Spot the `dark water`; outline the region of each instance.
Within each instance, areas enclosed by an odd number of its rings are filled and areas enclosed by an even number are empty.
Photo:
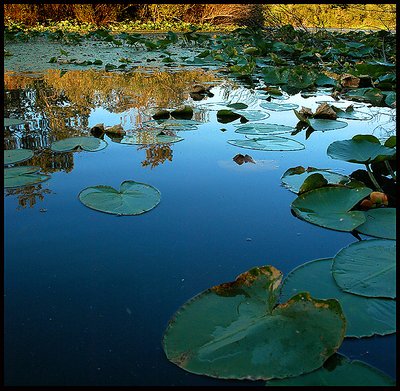
[[[107,148],[96,153],[80,152],[58,157],[51,170],[52,156],[41,161],[41,167],[47,167],[52,179],[16,194],[5,190],[4,339],[4,376],[6,385],[116,385],[127,386],[150,385],[264,385],[260,382],[217,380],[188,373],[167,361],[161,346],[162,335],[171,316],[188,299],[211,286],[233,280],[239,274],[255,266],[272,264],[286,275],[295,267],[310,260],[334,256],[340,249],[356,240],[351,234],[324,229],[301,221],[290,215],[290,204],[297,196],[280,185],[280,178],[287,168],[299,165],[334,169],[347,174],[362,166],[330,159],[326,154],[326,147],[335,140],[351,138],[354,134],[369,133],[386,138],[393,129],[393,110],[362,107],[363,111],[375,114],[371,121],[345,121],[350,124],[344,129],[313,133],[306,141],[304,131],[291,137],[305,144],[304,151],[268,152],[242,149],[226,143],[231,139],[244,139],[243,135],[234,133],[234,123],[222,124],[216,121],[216,106],[204,103],[238,101],[258,105],[245,88],[216,88],[214,98],[195,103],[198,118],[204,122],[196,130],[177,132],[184,140],[169,147],[167,160],[153,159],[156,164],[153,169],[145,148],[113,142],[106,136]],[[25,113],[25,118],[30,120],[30,130],[19,127],[6,131],[5,146],[32,148],[39,154],[54,139],[74,133],[85,134],[88,128],[101,121],[110,126],[121,122],[126,130],[132,129],[139,113],[135,107],[120,111],[111,109],[103,102],[94,103],[89,110],[73,101],[71,112],[61,113],[55,106],[42,104],[39,90],[21,86],[6,88],[6,115]],[[159,189],[162,195],[160,204],[150,212],[138,216],[120,217],[93,211],[79,202],[77,195],[85,187],[103,184],[117,188],[125,180],[145,182]],[[395,335],[345,340],[339,351],[351,358],[364,361],[395,377]],[[267,122],[295,126],[297,121],[292,111],[271,112]],[[298,95],[284,101],[315,108],[318,101],[332,99],[322,96],[305,99]],[[231,159],[238,153],[251,155],[257,164],[238,165]],[[73,98],[65,97],[63,107]]]

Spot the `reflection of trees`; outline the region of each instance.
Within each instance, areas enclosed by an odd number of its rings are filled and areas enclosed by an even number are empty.
[[[43,189],[41,184],[36,184],[38,185],[26,186],[20,188],[12,189],[6,189],[6,196],[16,195],[18,200],[18,205],[17,209],[25,208],[28,206],[31,208],[35,206],[37,200],[43,201],[45,195],[53,192],[49,189]]]
[[[41,167],[41,171],[46,174],[60,171],[71,172],[74,166],[73,152],[66,152],[60,153],[54,152],[49,149],[44,149],[39,153],[34,155],[30,161],[30,165]]]
[[[167,144],[155,144],[153,145],[140,147],[137,149],[146,149],[146,159],[142,162],[142,166],[145,167],[150,166],[150,168],[154,168],[160,164],[162,164],[167,160],[172,161],[172,151],[171,147]]]

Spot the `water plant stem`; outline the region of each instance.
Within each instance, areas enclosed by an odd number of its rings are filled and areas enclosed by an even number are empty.
[[[372,182],[377,190],[383,193],[383,191],[382,189],[378,183],[371,170],[369,166],[369,164],[365,164],[369,177]]]
[[[396,180],[396,175],[393,170],[388,161],[386,159],[384,162],[386,167],[388,170],[391,176],[394,180],[395,182]]]

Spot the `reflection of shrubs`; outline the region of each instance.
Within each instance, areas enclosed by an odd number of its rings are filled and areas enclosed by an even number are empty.
[[[172,161],[172,148],[168,145],[155,144],[150,146],[140,147],[137,149],[146,149],[146,159],[142,162],[142,166],[145,167],[149,166],[152,168],[164,163],[167,160]]]

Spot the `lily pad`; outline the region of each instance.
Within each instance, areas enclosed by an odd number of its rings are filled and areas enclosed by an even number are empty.
[[[332,109],[335,111],[338,118],[348,119],[357,120],[369,120],[373,118],[374,117],[370,114],[355,110],[353,108],[349,107],[347,109],[343,110],[340,108],[333,106],[332,105]]]
[[[28,149],[19,148],[19,149],[4,150],[4,165],[8,165],[17,163],[25,161],[33,157],[34,154],[32,150]]]
[[[83,150],[90,152],[95,152],[103,149],[107,146],[107,142],[98,138],[94,137],[87,137],[81,136],[83,137],[75,137],[63,139],[52,143],[50,149],[56,152],[67,152]]]
[[[300,106],[299,105],[291,103],[285,103],[281,104],[270,102],[261,102],[259,106],[265,109],[275,111],[286,111],[296,109]]]
[[[235,125],[238,128],[234,131],[237,133],[251,135],[274,135],[288,133],[293,132],[294,128],[290,126],[274,124],[254,123],[255,124]]]
[[[332,258],[325,259],[314,260],[301,265],[291,271],[286,277],[283,282],[281,293],[280,301],[284,302],[293,295],[299,292],[308,291],[313,296],[321,299],[326,298],[335,298],[340,302],[347,321],[346,337],[368,337],[376,334],[381,335],[391,334],[396,332],[396,301],[392,299],[380,298],[369,298],[352,294],[342,291],[336,283],[331,272],[332,262]]]
[[[222,110],[218,110],[217,115],[217,121],[221,123],[228,123],[236,120],[242,117],[243,116],[239,114],[230,110],[226,110],[224,109]]]
[[[248,107],[248,105],[243,103],[237,102],[239,103],[232,103],[227,105],[227,107],[234,109],[239,110],[247,109]]]
[[[307,122],[314,130],[319,131],[324,131],[340,129],[348,126],[349,125],[345,122],[337,120],[321,119],[320,119],[311,118],[307,120]]]
[[[364,212],[366,220],[364,223],[356,228],[356,231],[362,234],[374,237],[386,239],[396,240],[396,208],[376,208]]]
[[[270,117],[270,115],[269,113],[257,110],[235,110],[235,114],[236,113],[246,118],[247,120],[252,121],[258,121],[266,119]]]
[[[25,123],[25,121],[20,119],[12,118],[4,118],[4,127],[15,126],[21,125]]]
[[[383,372],[359,360],[351,360],[340,354],[336,353],[327,360],[321,368],[309,373],[300,376],[283,379],[277,379],[271,380],[266,383],[267,386],[395,386],[395,381]]]
[[[154,120],[143,122],[144,127],[164,129],[170,129],[174,131],[196,130],[198,125],[204,124],[203,123],[195,120],[175,119],[168,119],[166,120]]]
[[[275,306],[282,274],[272,266],[265,266],[252,269],[238,276],[234,282],[222,284],[206,290],[185,303],[175,314],[168,324],[163,340],[163,347],[168,359],[189,372],[221,378],[250,379],[268,379],[299,375],[320,367],[326,359],[336,351],[342,342],[345,330],[345,321],[341,309],[336,300],[317,301],[306,292],[300,293],[292,297],[285,303]]]
[[[368,297],[381,297],[396,298],[396,240],[374,239],[353,243],[339,251],[333,258],[332,274],[339,287],[344,291],[355,294]]]
[[[277,136],[264,136],[259,138],[254,138],[242,140],[229,140],[227,141],[229,144],[248,149],[262,150],[267,151],[290,151],[301,150],[305,148],[303,144],[295,140]]]
[[[362,224],[366,221],[364,212],[351,210],[356,204],[371,193],[371,189],[364,187],[351,188],[343,187],[323,187],[305,193],[299,196],[292,202],[291,207],[297,217],[315,225],[334,230],[349,232]]]
[[[110,186],[101,185],[87,188],[81,191],[78,196],[79,200],[86,206],[95,210],[107,213],[119,215],[139,215],[152,209],[158,205],[160,201],[161,195],[158,189],[150,185],[133,181],[125,181],[121,184],[119,192]]]
[[[155,131],[139,131],[135,132],[131,135],[124,136],[121,142],[122,144],[138,145],[165,144],[178,142],[184,139],[178,136],[165,134],[159,131],[153,132]]]
[[[355,135],[352,139],[348,140],[335,141],[328,146],[327,153],[331,158],[355,163],[366,164],[386,160],[396,154],[396,149],[383,146],[374,136],[366,137],[358,137],[364,135]]]
[[[19,166],[21,167],[4,168],[4,188],[13,188],[32,185],[43,182],[49,179],[50,175],[40,174],[37,172],[42,168],[34,166]]]
[[[301,166],[290,168],[282,175],[281,180],[284,186],[294,193],[298,193],[302,185],[306,179],[312,174],[318,173],[322,175],[327,180],[328,184],[345,184],[351,181],[350,177],[325,169],[320,169],[312,167],[305,168]]]

